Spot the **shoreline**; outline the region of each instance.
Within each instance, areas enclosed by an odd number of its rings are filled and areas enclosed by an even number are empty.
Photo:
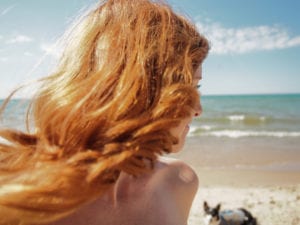
[[[241,188],[248,187],[253,187],[260,186],[264,187],[281,186],[291,186],[300,184],[300,172],[280,171],[251,170],[231,169],[204,169],[206,168],[199,169],[199,168],[195,170],[198,176],[199,180],[200,186],[207,187],[222,186],[226,187],[227,186],[232,187],[232,186]]]
[[[296,138],[268,138],[264,137],[256,138],[240,138],[236,139],[230,138],[223,138],[199,136],[201,137],[188,137],[184,149],[180,152],[171,156],[184,161],[197,170],[209,169],[210,170],[221,170],[242,171],[251,171],[274,172],[278,173],[285,172],[296,172],[300,173],[300,139]]]

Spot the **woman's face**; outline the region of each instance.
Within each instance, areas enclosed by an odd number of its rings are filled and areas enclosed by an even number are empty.
[[[196,106],[191,113],[190,116],[182,120],[180,124],[176,127],[171,129],[171,131],[170,131],[172,135],[178,138],[178,144],[174,145],[173,144],[172,152],[178,152],[183,148],[187,134],[188,134],[190,126],[190,124],[192,121],[193,117],[199,116],[201,114],[202,110],[202,108],[200,102],[200,97],[199,99]],[[199,82],[202,78],[202,67],[200,66],[196,71],[193,77],[193,85],[197,90]]]

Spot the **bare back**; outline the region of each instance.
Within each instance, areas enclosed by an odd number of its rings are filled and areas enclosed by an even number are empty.
[[[186,225],[190,208],[198,187],[198,179],[195,173],[189,166],[182,162],[177,160],[162,159],[155,164],[154,171],[150,174],[145,175],[138,178],[134,178],[126,174],[122,174],[113,189],[105,195],[92,203],[87,205],[72,215],[51,225],[136,225]]]

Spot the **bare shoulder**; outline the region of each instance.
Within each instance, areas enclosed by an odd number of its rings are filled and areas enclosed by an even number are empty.
[[[170,186],[173,188],[179,189],[179,191],[182,187],[186,191],[187,187],[188,189],[196,191],[198,187],[198,178],[196,173],[195,172],[189,165],[182,161],[176,159],[168,158],[160,158],[160,160],[156,163],[155,168],[155,178],[161,185]]]
[[[164,223],[167,224],[186,224],[189,214],[190,209],[192,205],[193,200],[198,189],[198,178],[195,172],[190,166],[183,162],[179,160],[162,158],[156,162],[154,170],[150,179],[150,185],[148,185],[149,191],[153,193],[153,200],[157,208],[157,201],[160,205],[159,210],[161,212],[165,212],[165,215],[172,215],[170,219],[171,223]]]

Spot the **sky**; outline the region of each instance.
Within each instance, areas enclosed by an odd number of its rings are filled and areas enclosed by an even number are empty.
[[[300,93],[300,1],[296,0],[207,0],[168,0],[175,11],[188,17],[197,25],[199,32],[207,37],[211,45],[211,49],[208,57],[203,64],[203,78],[201,89],[202,95],[255,94]],[[59,53],[55,43],[78,16],[95,4],[98,0],[0,0],[0,98],[6,97],[14,88],[48,74],[58,57]],[[26,91],[20,92],[17,96],[28,97],[32,91],[32,87]]]

